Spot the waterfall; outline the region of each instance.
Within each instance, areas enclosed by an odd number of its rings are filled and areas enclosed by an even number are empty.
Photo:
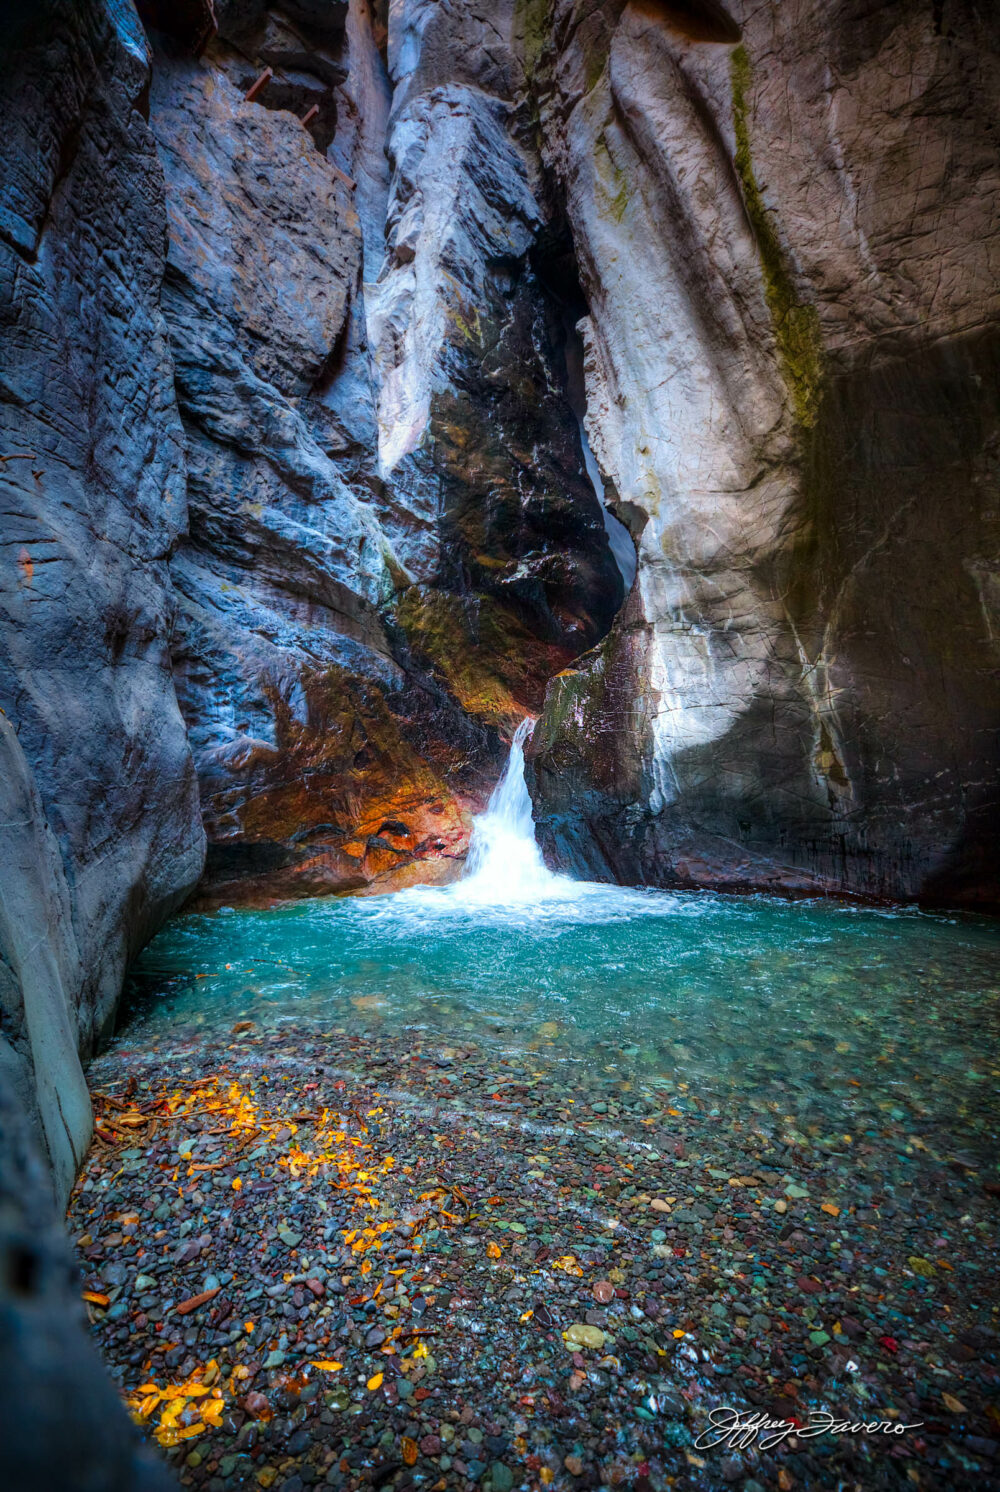
[[[535,839],[532,805],[525,781],[524,764],[524,746],[536,722],[527,716],[516,729],[505,769],[491,796],[485,812],[475,818],[467,862],[460,888],[461,899],[506,903],[533,900],[564,884],[564,878],[555,876],[546,867]]]

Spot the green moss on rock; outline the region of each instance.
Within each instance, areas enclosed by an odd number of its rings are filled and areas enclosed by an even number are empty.
[[[740,180],[747,211],[756,239],[768,306],[770,310],[783,371],[800,427],[807,431],[815,425],[823,384],[822,345],[817,308],[800,301],[772,216],[765,203],[753,169],[748,118],[751,69],[747,50],[741,45],[732,51],[731,76],[734,126],[736,143],[735,166]]]
[[[531,80],[534,76],[550,35],[551,0],[515,0],[514,30],[520,44],[520,50],[526,77]]]

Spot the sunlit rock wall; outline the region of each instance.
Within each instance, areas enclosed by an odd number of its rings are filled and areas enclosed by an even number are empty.
[[[1000,230],[997,122],[1000,13],[975,3],[895,3],[671,4],[648,0],[598,5],[540,0],[525,7],[525,35],[548,160],[564,192],[587,300],[587,427],[595,454],[639,545],[638,581],[609,639],[584,665],[553,682],[535,744],[534,787],[542,836],[553,859],[596,875],[661,884],[834,890],[980,904],[995,901],[998,619],[998,337]]]

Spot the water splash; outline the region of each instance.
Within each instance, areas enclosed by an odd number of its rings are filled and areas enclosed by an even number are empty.
[[[534,718],[526,717],[518,727],[513,738],[507,765],[491,796],[485,812],[475,818],[465,871],[456,896],[462,900],[504,904],[534,901],[540,897],[562,894],[571,883],[566,877],[554,875],[545,865],[535,835],[532,806],[525,779],[524,746],[534,727]]]

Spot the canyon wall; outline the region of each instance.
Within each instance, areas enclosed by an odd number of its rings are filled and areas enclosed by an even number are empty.
[[[565,319],[537,261],[553,231],[538,193],[539,163],[516,140],[511,77],[487,75],[478,17],[463,10],[442,57],[420,32],[439,26],[433,11],[394,13],[392,40],[364,0],[346,6],[217,5],[218,34],[194,57],[185,25],[158,32],[149,113],[165,176],[170,240],[163,294],[186,444],[190,527],[171,564],[180,616],[174,659],[178,690],[198,768],[210,852],[203,898],[225,902],[313,892],[390,888],[458,873],[474,810],[482,804],[502,763],[501,733],[542,701],[548,678],[607,633],[622,590],[566,393]]]
[[[995,906],[1000,414],[998,406],[1000,14],[975,0],[738,4],[541,2],[526,7],[524,52],[531,57],[544,152],[565,199],[589,310],[585,325],[588,435],[604,476],[639,546],[638,578],[608,640],[553,683],[533,748],[537,820],[551,860],[594,876],[664,885],[854,893]]]
[[[70,1269],[33,1147],[45,1150],[58,1199],[65,1198],[91,1132],[82,1062],[111,1024],[128,960],[200,881],[204,903],[392,887],[455,875],[514,722],[541,710],[530,762],[538,825],[550,860],[587,875],[661,885],[861,894],[996,906],[1000,226],[1000,15],[983,0],[391,0],[139,0],[60,0],[11,0],[2,37],[0,490],[0,1361],[18,1391],[6,1397],[0,1464],[12,1485],[63,1486],[67,1445],[81,1485],[156,1486],[83,1348]],[[45,1415],[70,1408],[55,1468]]]
[[[91,1109],[81,1063],[113,1015],[128,960],[199,879],[204,849],[195,775],[172,680],[169,644],[173,607],[166,560],[185,519],[183,444],[159,299],[166,230],[162,177],[142,110],[149,74],[145,36],[131,7],[90,0],[6,5],[0,55],[4,129],[0,152],[0,502],[0,1376],[0,1484],[40,1492],[101,1487],[109,1492],[162,1492],[170,1478],[141,1446],[87,1336],[78,1280],[56,1202],[65,1200],[91,1136]]]
[[[0,310],[4,347],[0,403],[2,526],[0,533],[0,783],[3,863],[0,869],[0,1074],[31,1115],[48,1151],[59,1192],[65,1196],[90,1138],[90,1106],[77,1052],[88,1053],[113,1014],[128,961],[199,879],[203,855],[196,780],[172,678],[169,642],[174,604],[166,562],[186,519],[183,442],[160,303],[166,229],[162,175],[142,109],[149,73],[145,35],[130,7],[54,3],[13,7],[4,32]]]

